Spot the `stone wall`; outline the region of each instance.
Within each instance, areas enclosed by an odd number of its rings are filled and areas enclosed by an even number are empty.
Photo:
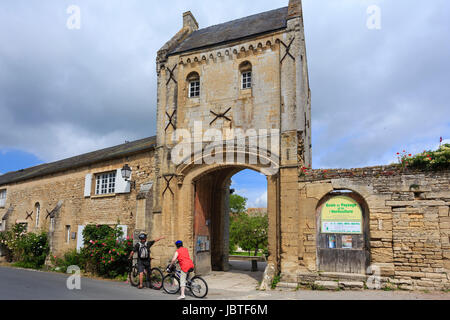
[[[292,243],[282,241],[282,251],[289,252],[290,259],[282,259],[282,271],[285,281],[291,281],[297,276],[298,281],[320,279],[316,256],[316,211],[319,201],[332,190],[351,190],[361,195],[368,207],[370,219],[370,251],[372,267],[380,267],[382,282],[396,285],[404,289],[448,289],[450,285],[450,219],[449,215],[450,197],[450,172],[426,172],[402,170],[397,165],[346,170],[314,170],[300,174],[299,181],[300,210],[298,220],[300,225],[297,230],[298,242],[297,254],[299,262],[294,268],[292,264]],[[292,235],[292,229],[282,227],[282,235]]]

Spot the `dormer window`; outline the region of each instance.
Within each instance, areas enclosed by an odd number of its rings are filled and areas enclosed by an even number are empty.
[[[197,72],[193,72],[189,74],[187,80],[189,84],[189,98],[195,98],[200,96],[200,77],[198,73]]]
[[[246,61],[242,63],[241,63],[240,67],[239,67],[241,75],[241,89],[245,90],[246,89],[251,89],[252,87],[252,66],[250,62]]]

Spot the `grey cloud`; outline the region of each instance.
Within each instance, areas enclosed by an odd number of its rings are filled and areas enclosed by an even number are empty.
[[[19,0],[0,4],[0,37],[5,44],[0,47],[0,112],[1,116],[0,148],[16,148],[33,153],[46,162],[155,134],[156,108],[156,79],[155,62],[156,52],[181,26],[181,13],[191,9],[202,27],[287,5],[288,0],[266,1],[191,1],[171,0],[166,2],[137,0],[125,1],[112,0],[107,2],[98,0],[59,1],[53,0],[34,2]],[[450,45],[448,41],[450,26],[447,15],[450,4],[443,0],[429,2],[398,0],[394,1],[334,0],[304,0],[305,26],[312,97],[313,137],[313,167],[349,167],[388,163],[399,148],[411,147],[410,151],[421,151],[435,139],[449,132],[449,67]],[[374,3],[382,8],[382,29],[374,32],[366,28],[366,7]],[[81,6],[82,30],[71,31],[66,28],[66,8],[73,3]]]

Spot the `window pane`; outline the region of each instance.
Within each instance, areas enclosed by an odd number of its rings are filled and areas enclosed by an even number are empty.
[[[190,84],[189,93],[189,97],[198,97],[200,94],[200,81],[191,81]]]
[[[110,172],[112,173],[108,173],[97,175],[96,178],[96,194],[111,194],[115,192],[115,182],[116,172]]]
[[[251,88],[252,78],[252,73],[250,72],[243,72],[242,75],[242,88],[244,89]]]

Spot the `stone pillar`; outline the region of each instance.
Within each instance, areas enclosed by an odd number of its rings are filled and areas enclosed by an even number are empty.
[[[229,259],[229,240],[230,236],[229,232],[230,224],[230,212],[229,201],[230,195],[231,179],[225,185],[223,191],[223,206],[222,213],[223,237],[222,266],[222,270],[226,272],[230,270]]]
[[[281,269],[283,281],[291,282],[296,282],[296,274],[299,269],[298,253],[299,223],[299,210],[298,205],[299,201],[298,180],[298,172],[297,168],[280,168],[280,211],[281,239],[278,241],[281,241]]]
[[[273,265],[278,272],[279,268],[280,253],[279,246],[279,201],[278,194],[279,196],[278,183],[279,175],[274,175],[272,176],[267,176],[268,207],[268,218],[269,222],[268,237],[268,241],[269,245],[268,250],[269,252],[268,263]]]

